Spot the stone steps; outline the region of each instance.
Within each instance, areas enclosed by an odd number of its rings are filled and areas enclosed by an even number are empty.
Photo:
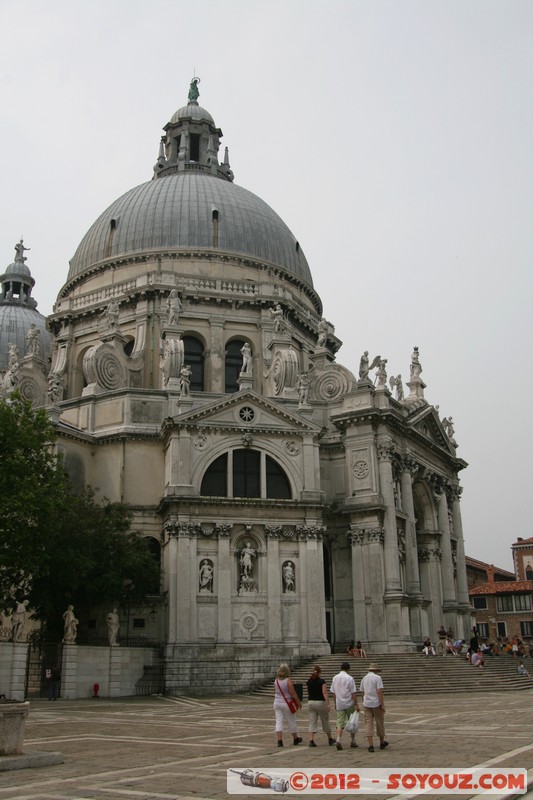
[[[332,678],[339,670],[342,662],[347,659],[351,666],[351,672],[358,686],[371,661],[376,661],[380,668],[387,695],[450,693],[521,690],[533,688],[533,677],[519,676],[516,671],[519,661],[508,656],[489,657],[485,659],[485,666],[481,669],[470,665],[464,657],[445,656],[427,657],[419,653],[407,653],[403,654],[381,654],[362,659],[347,658],[340,653],[308,661],[291,669],[291,677],[294,683],[306,683],[314,664],[319,664],[322,669],[322,676],[330,687]],[[272,680],[257,689],[254,693],[271,696],[273,692],[274,675]],[[533,676],[533,659],[524,659],[524,665]]]

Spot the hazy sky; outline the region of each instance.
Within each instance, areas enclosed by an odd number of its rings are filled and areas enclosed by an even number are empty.
[[[191,76],[200,75],[200,101],[223,131],[236,182],[265,199],[289,225],[305,252],[327,317],[344,343],[336,359],[356,372],[362,350],[388,358],[389,373],[407,375],[413,345],[419,346],[428,402],[440,405],[441,416],[453,416],[460,455],[470,466],[462,474],[462,508],[467,555],[511,569],[511,542],[533,535],[527,502],[532,490],[532,378],[533,58],[533,2],[529,0],[269,0],[268,4],[251,0],[90,0],[0,0],[0,266],[14,260],[14,245],[23,233],[40,312],[49,314],[79,240],[99,214],[119,195],[151,178],[163,125],[186,100]]]

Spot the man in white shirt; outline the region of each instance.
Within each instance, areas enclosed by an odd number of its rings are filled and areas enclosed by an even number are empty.
[[[381,678],[377,673],[380,671],[376,663],[371,663],[368,668],[368,673],[362,680],[360,686],[360,690],[362,698],[366,732],[368,743],[368,752],[375,752],[373,744],[373,724],[375,719],[376,727],[376,733],[380,740],[380,749],[385,749],[389,743],[385,740],[384,717],[385,710],[383,694],[383,682]]]
[[[341,663],[341,671],[333,677],[330,690],[334,697],[336,712],[336,746],[337,750],[342,750],[341,738],[342,732],[351,716],[354,711],[359,711],[356,695],[356,686],[353,677],[349,674],[350,666],[348,662]],[[351,741],[350,747],[356,748],[355,733],[350,733]]]

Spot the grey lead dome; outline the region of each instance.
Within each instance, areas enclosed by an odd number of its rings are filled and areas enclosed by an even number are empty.
[[[186,173],[169,175],[143,184],[129,191],[113,203],[95,222],[82,240],[71,262],[68,279],[72,279],[102,260],[161,249],[200,249],[238,254],[281,267],[312,287],[312,277],[307,261],[296,239],[280,217],[263,201],[252,193],[232,183],[207,174]],[[213,213],[218,211],[218,244],[213,248]]]

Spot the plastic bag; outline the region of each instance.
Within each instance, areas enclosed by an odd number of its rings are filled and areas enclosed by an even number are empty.
[[[359,726],[359,712],[354,711],[351,715],[347,724],[346,725],[346,731],[354,734],[358,732]]]

